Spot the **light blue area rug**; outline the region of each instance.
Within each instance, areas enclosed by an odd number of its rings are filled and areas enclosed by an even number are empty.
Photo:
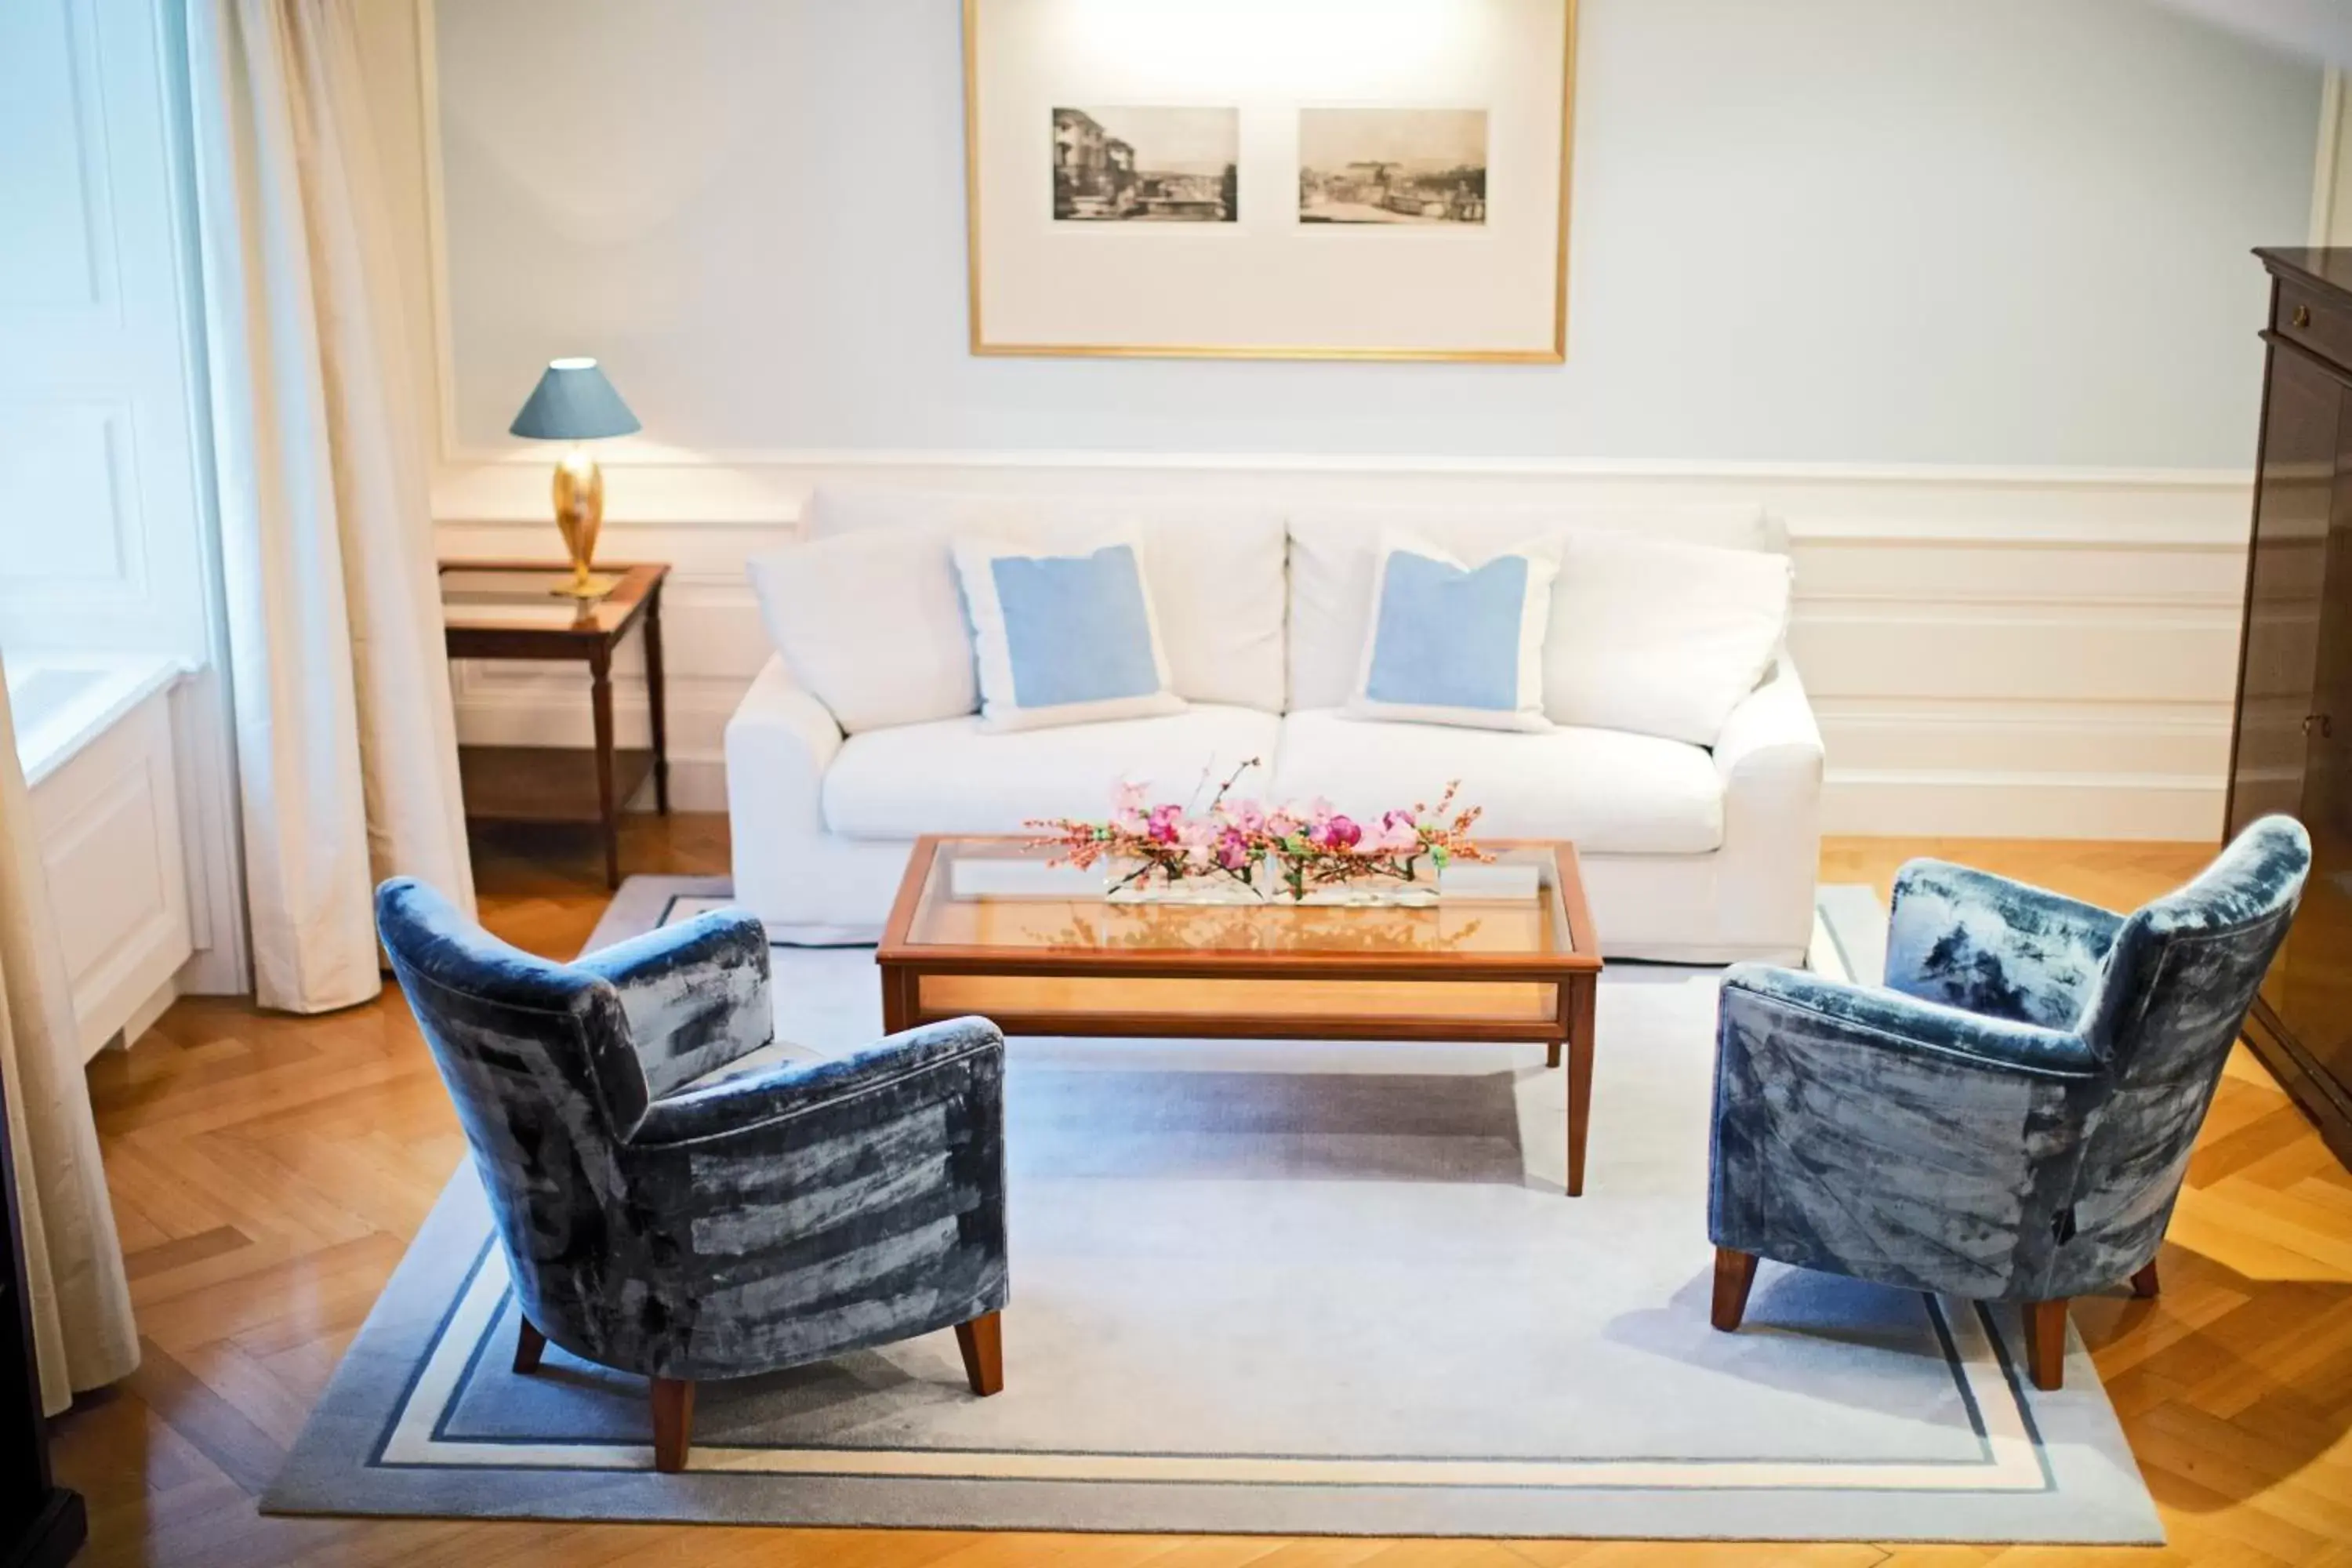
[[[345,1359],[265,1504],[271,1511],[746,1522],[1293,1533],[2143,1542],[2163,1535],[2090,1360],[2074,1345],[2061,1394],[2031,1391],[2014,1363],[2015,1315],[1764,1265],[1739,1334],[1711,1331],[1705,1196],[1715,973],[1619,964],[1603,978],[1587,1194],[1562,1194],[1564,1079],[1537,1047],[1021,1039],[1011,1047],[1008,1096],[1013,1299],[1005,1319],[1006,1391],[972,1399],[947,1333],[772,1376],[700,1389],[692,1471],[652,1474],[644,1383],[550,1352],[536,1379],[508,1372],[516,1324],[503,1261],[470,1167],[460,1169]],[[824,1055],[866,1043],[880,1027],[870,949],[775,950],[781,1053]],[[1815,966],[1874,973],[1882,914],[1867,890],[1827,889]],[[610,940],[708,907],[724,885],[640,877],[624,888],[598,936]]]

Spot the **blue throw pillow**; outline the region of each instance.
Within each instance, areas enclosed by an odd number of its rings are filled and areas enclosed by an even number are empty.
[[[1001,544],[959,541],[953,551],[971,631],[985,728],[1013,730],[1171,713],[1186,706],[1171,690],[1138,542],[1123,535],[1087,552],[1049,554]]]
[[[1354,693],[1344,711],[1351,717],[1535,731],[1551,728],[1543,712],[1542,655],[1558,563],[1549,547],[1524,546],[1470,568],[1432,545],[1394,534],[1384,539],[1374,577],[1369,626]]]

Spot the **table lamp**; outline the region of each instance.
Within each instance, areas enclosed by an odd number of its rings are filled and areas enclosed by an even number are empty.
[[[635,433],[641,426],[591,356],[552,359],[509,428],[509,434],[529,439],[566,441],[573,444],[554,470],[553,505],[573,575],[551,592],[583,599],[600,599],[612,592],[620,579],[590,571],[603,511],[602,471],[582,442]]]

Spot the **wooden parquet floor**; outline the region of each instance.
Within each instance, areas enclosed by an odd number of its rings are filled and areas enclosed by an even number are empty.
[[[103,1057],[91,1072],[95,1102],[145,1347],[144,1365],[120,1388],[86,1398],[56,1425],[56,1468],[91,1504],[90,1563],[245,1564],[776,1564],[1225,1568],[1522,1568],[1526,1564],[1947,1564],[2068,1563],[2352,1565],[2352,1177],[2243,1050],[2233,1059],[2204,1132],[2162,1257],[2165,1293],[2153,1302],[2099,1298],[2075,1310],[2172,1537],[2164,1551],[1955,1547],[1083,1536],[262,1519],[254,1502],[464,1148],[445,1095],[404,1009],[395,996],[325,1019],[291,1019],[212,999],[181,1003],[133,1049]],[[2181,879],[2202,859],[2194,847],[1843,840],[1825,850],[1824,877],[1880,885],[1910,853],[1943,854],[2124,907]],[[478,846],[484,910],[502,935],[551,955],[577,950],[606,898],[589,844],[544,834]],[[723,819],[632,822],[626,863],[635,869],[723,869]]]

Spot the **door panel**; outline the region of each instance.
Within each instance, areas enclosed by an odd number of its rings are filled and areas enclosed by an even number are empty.
[[[2272,351],[2252,541],[2229,824],[2231,836],[2258,816],[2276,813],[2305,816],[2306,780],[2314,745],[2305,722],[2314,712],[2329,535],[2337,507],[2337,458],[2350,399],[2336,377],[2290,348]],[[2311,987],[2291,982],[2305,917],[2264,983],[2263,996],[2290,1031],[2302,1036],[2297,1002]]]

